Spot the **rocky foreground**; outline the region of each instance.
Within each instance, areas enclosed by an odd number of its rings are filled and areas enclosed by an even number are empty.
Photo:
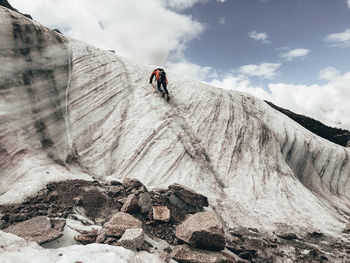
[[[50,184],[37,195],[18,205],[6,205],[0,206],[0,226],[2,231],[17,235],[29,241],[37,242],[45,247],[54,247],[70,238],[70,242],[77,242],[84,245],[97,243],[123,247],[133,251],[144,251],[155,254],[165,262],[221,263],[228,262],[345,262],[350,259],[350,244],[326,236],[319,232],[308,232],[303,236],[297,235],[292,230],[282,226],[278,231],[268,233],[252,228],[227,228],[215,211],[210,209],[207,197],[179,184],[170,185],[167,189],[154,189],[150,191],[137,179],[126,179],[122,182],[112,181],[108,184],[104,184],[94,181],[73,180]],[[350,232],[350,228],[343,231],[346,237]],[[68,235],[69,231],[75,231],[73,236]]]

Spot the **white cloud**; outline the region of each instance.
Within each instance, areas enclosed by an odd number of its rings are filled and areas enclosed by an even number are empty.
[[[195,4],[198,3],[203,3],[209,1],[207,0],[175,0],[177,1],[171,0],[162,0],[166,5],[166,6],[176,10],[182,10],[190,8]]]
[[[223,3],[227,1],[225,0],[217,0],[217,2]],[[350,0],[349,0],[349,1],[350,1]]]
[[[330,34],[326,36],[325,40],[332,43],[333,46],[337,46],[350,47],[350,27],[343,32],[341,33],[336,33]]]
[[[224,25],[226,23],[226,19],[227,18],[223,17],[219,19],[219,23],[220,25]]]
[[[308,53],[309,55],[310,50],[301,48],[297,49],[289,50],[288,52],[281,54],[281,57],[289,61],[293,60],[294,58],[298,58],[305,57]]]
[[[208,84],[210,84],[217,87],[230,90],[235,90],[244,92],[249,93],[257,97],[261,98],[265,98],[269,96],[269,93],[261,87],[253,87],[248,77],[243,75],[226,74],[222,79],[223,80],[214,79]]]
[[[257,97],[271,101],[277,105],[288,109],[294,112],[314,118],[321,121],[327,125],[348,129],[350,130],[350,109],[349,105],[350,97],[350,71],[342,75],[334,68],[329,67],[320,71],[320,77],[328,82],[323,85],[302,85],[278,83],[268,85],[270,93],[260,87],[255,87],[251,85],[249,80],[246,76],[225,75],[222,80],[216,79],[210,82],[213,85],[221,88],[237,90],[249,93]]]
[[[194,64],[183,59],[184,60],[182,60],[178,62],[168,62],[166,66],[174,71],[182,73],[190,77],[204,81],[208,79],[210,79],[217,78],[217,74],[215,70],[211,67],[202,67],[196,64]]]
[[[252,31],[248,33],[248,36],[254,40],[257,41],[262,41],[264,43],[270,43],[270,41],[268,39],[268,34],[265,32],[259,33],[256,31]]]
[[[250,64],[248,65],[241,66],[238,70],[239,73],[244,75],[258,77],[264,79],[271,79],[275,78],[278,74],[278,70],[282,64],[278,63],[263,63],[259,65]]]
[[[64,34],[91,44],[103,49],[114,49],[118,54],[139,59],[145,62],[160,64],[164,63],[170,56],[176,54],[181,55],[190,41],[199,36],[204,29],[204,26],[190,17],[167,9],[165,3],[161,0],[147,0],[147,4],[142,0],[135,0],[131,1],[117,0],[116,1],[104,0],[97,1],[93,0],[62,0],[58,1],[50,0],[38,0],[34,1],[20,0],[12,0],[11,4],[23,12],[31,14],[35,19],[47,26],[54,28],[59,28]],[[183,5],[188,5],[199,1],[181,1]]]
[[[350,7],[350,0],[347,0],[347,3],[349,9]]]
[[[330,81],[338,79],[340,76],[340,74],[338,70],[333,67],[328,67],[326,68],[321,70],[319,76],[319,78],[323,80]]]

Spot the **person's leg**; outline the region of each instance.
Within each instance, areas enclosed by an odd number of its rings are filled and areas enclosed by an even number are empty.
[[[166,94],[169,96],[169,94],[167,88],[166,82],[162,82],[163,88]]]
[[[159,81],[157,81],[157,86],[160,93],[161,91],[162,95],[164,93],[162,89],[161,88],[161,82]]]

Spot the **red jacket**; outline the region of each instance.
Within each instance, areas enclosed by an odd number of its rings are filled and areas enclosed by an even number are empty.
[[[150,83],[152,83],[154,77],[155,77],[157,81],[161,81],[160,71],[159,69],[155,69],[152,73],[150,79]],[[168,84],[167,77],[165,80],[167,85]]]

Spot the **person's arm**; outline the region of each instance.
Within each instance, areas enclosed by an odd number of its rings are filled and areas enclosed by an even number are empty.
[[[150,78],[150,82],[151,84],[155,75],[155,72],[153,71]]]

